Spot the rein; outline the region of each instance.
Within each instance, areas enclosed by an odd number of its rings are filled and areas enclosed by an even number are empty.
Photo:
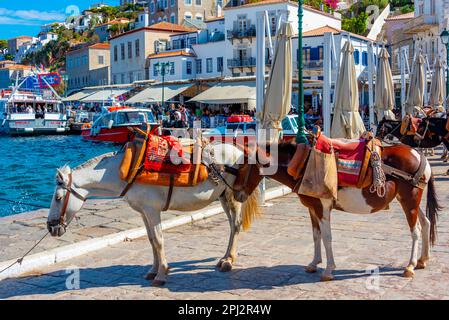
[[[78,192],[72,188],[72,184],[73,180],[72,176],[72,172],[71,171],[68,175],[68,177],[69,181],[68,181],[67,185],[62,184],[62,188],[67,191],[66,192],[63,205],[60,212],[60,217],[59,222],[61,226],[66,227],[68,226],[65,222],[65,217],[69,201],[71,194],[72,194],[81,200],[85,202],[86,198]]]

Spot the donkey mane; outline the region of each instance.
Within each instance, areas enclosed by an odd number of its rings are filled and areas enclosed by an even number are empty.
[[[107,158],[110,158],[116,155],[116,153],[114,152],[110,152],[93,158],[74,168],[73,170],[79,170],[87,168],[92,166],[93,165],[97,164],[103,160]],[[62,170],[68,166],[66,164],[65,166],[60,169]]]

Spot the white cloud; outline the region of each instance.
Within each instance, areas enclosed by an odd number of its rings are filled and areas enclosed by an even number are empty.
[[[0,24],[7,25],[18,25],[16,24],[25,25],[39,25],[46,22],[61,21],[65,20],[65,14],[61,12],[57,11],[49,11],[27,10],[11,10],[3,8],[0,8]]]

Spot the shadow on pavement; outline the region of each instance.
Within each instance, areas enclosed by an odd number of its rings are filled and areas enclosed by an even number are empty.
[[[211,258],[203,260],[174,262],[170,264],[170,272],[165,288],[173,293],[180,292],[193,292],[226,291],[238,289],[267,290],[277,287],[286,287],[299,284],[320,282],[321,268],[316,274],[309,274],[304,271],[304,265],[279,265],[267,267],[253,267],[247,268],[239,267],[227,273],[220,272],[214,268],[216,260]],[[134,265],[115,265],[103,267],[79,269],[79,280],[80,290],[72,290],[80,295],[84,294],[82,289],[95,288],[116,288],[125,287],[132,290],[132,286],[138,289],[148,287],[149,293],[160,289],[151,287],[151,282],[144,279],[145,274],[149,270],[148,266]],[[0,299],[34,295],[50,295],[68,291],[66,281],[72,286],[73,271],[64,269],[44,275],[7,279],[0,282]],[[370,273],[363,270],[353,270],[337,269],[334,273],[336,281],[359,278],[370,277]],[[381,267],[379,271],[379,276],[401,276],[403,268]],[[101,294],[97,297],[101,299]]]

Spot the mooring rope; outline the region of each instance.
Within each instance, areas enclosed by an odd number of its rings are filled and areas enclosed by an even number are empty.
[[[27,255],[31,253],[31,251],[35,249],[44,239],[49,233],[49,231],[47,231],[44,236],[25,253],[22,257],[18,259],[2,270],[1,269],[0,274],[4,272],[12,267],[17,264],[22,264],[23,260]]]

